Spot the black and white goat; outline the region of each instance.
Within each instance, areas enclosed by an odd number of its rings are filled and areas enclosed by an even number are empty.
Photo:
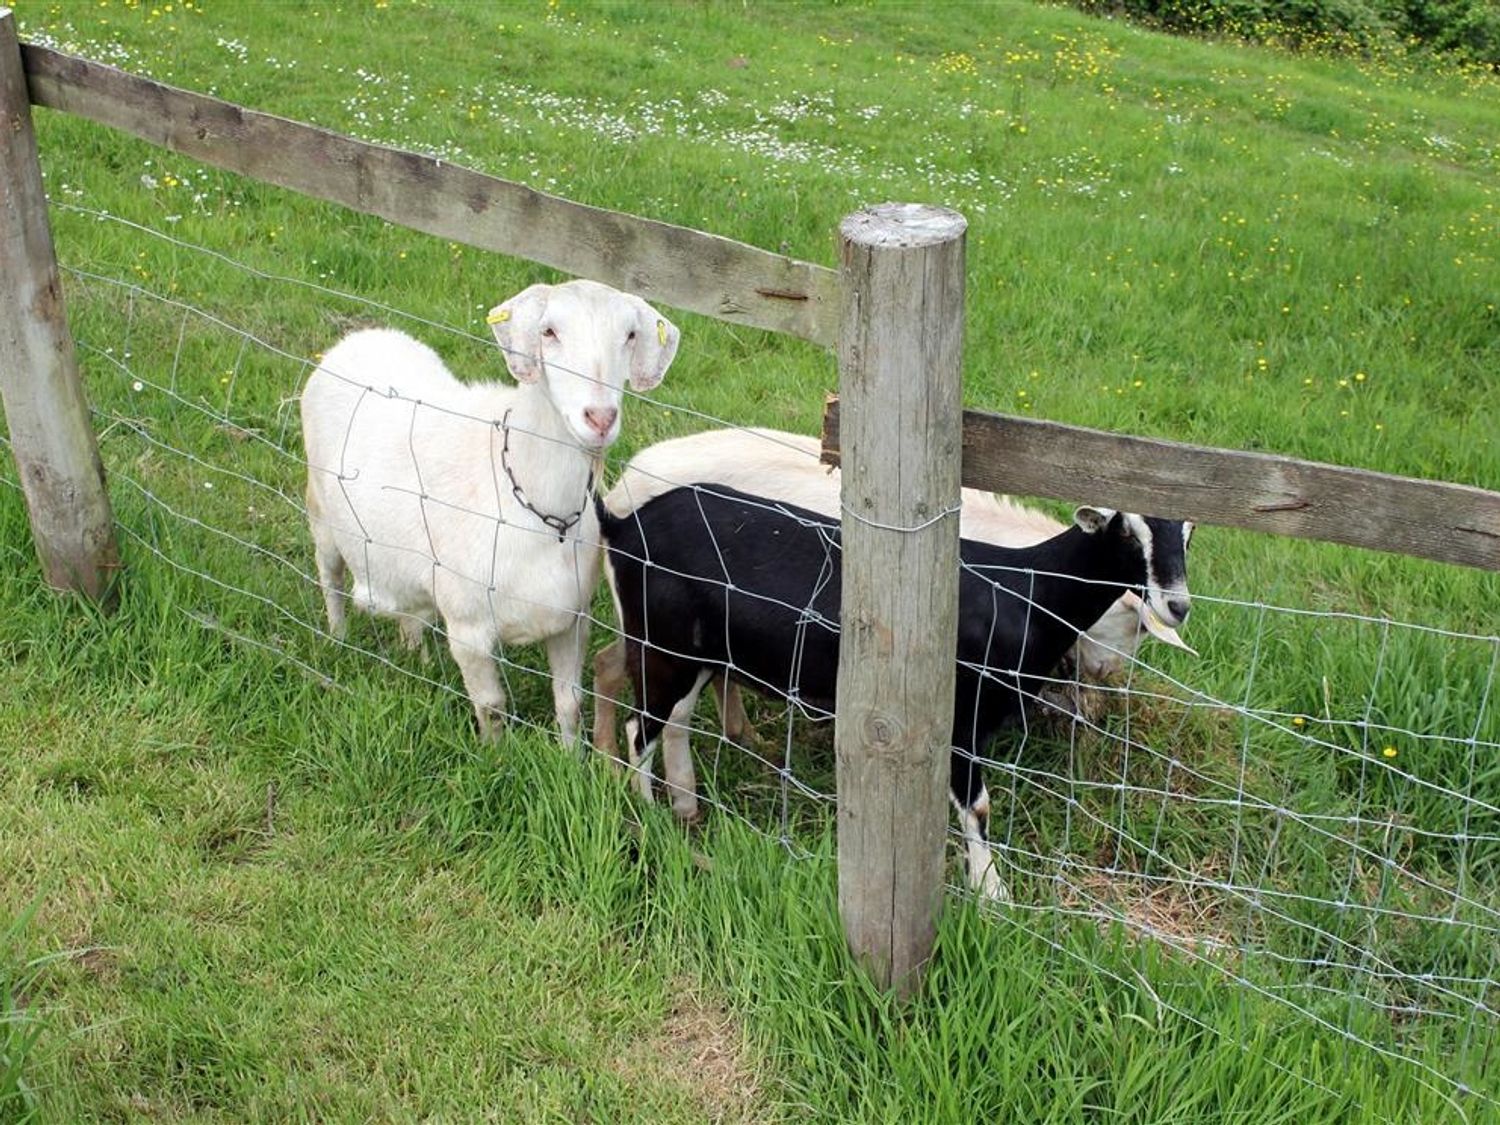
[[[820,463],[821,443],[819,437],[761,428],[733,428],[702,431],[657,442],[636,452],[604,499],[609,512],[621,518],[659,494],[688,482],[730,487],[778,502],[790,503],[837,520],[840,512],[841,470]],[[1160,621],[1131,590],[1126,592],[1079,638],[1062,663],[1078,676],[1071,686],[1057,680],[1042,689],[1041,696],[1059,714],[1087,713],[1102,697],[1084,685],[1107,682],[1121,674],[1145,636],[1191,651],[1174,630]],[[961,494],[960,533],[964,537],[1006,547],[1033,546],[1065,530],[1063,522],[1009,497],[965,487]],[[623,644],[617,640],[594,655],[594,749],[616,758],[616,701],[622,699],[627,677]],[[740,743],[756,741],[736,685],[715,678],[713,685],[720,698],[720,713],[725,737]],[[686,739],[686,730],[668,727],[663,740]],[[663,755],[680,752],[664,742]]]
[[[630,761],[648,798],[651,761],[664,727],[689,723],[691,702],[709,677],[723,673],[750,688],[793,699],[810,711],[834,712],[839,645],[841,547],[838,523],[811,511],[714,485],[694,485],[667,491],[620,519],[596,502],[607,551],[606,568],[623,632],[637,715],[627,725]],[[969,881],[991,899],[1006,897],[986,842],[989,802],[977,759],[1005,723],[1019,716],[1025,694],[1126,590],[1136,590],[1168,626],[1182,625],[1191,607],[1186,584],[1186,550],[1192,524],[1081,506],[1072,527],[1034,547],[1008,548],[962,539],[950,788],[965,841]],[[696,783],[684,740],[667,740],[666,781],[678,816],[696,816]]]

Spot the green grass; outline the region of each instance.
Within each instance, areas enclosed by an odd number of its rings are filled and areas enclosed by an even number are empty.
[[[38,964],[18,957],[21,935],[32,914],[32,909],[28,908],[12,919],[4,933],[0,935],[0,1113],[6,1121],[25,1122],[33,1119],[37,1109],[37,1101],[28,1077],[28,1057],[42,1030],[42,1019],[28,1007],[27,993],[36,978]]]
[[[842,951],[826,807],[790,802],[790,851],[751,828],[782,832],[780,787],[738,759],[704,757],[705,783],[726,810],[695,838],[626,798],[617,780],[523,728],[496,751],[477,745],[452,661],[419,662],[379,623],[357,620],[347,649],[317,634],[292,401],[312,357],[354,323],[395,318],[471,377],[499,374],[483,311],[548,272],[315,204],[43,111],[38,124],[60,258],[127,559],[120,612],[107,619],[40,589],[18,492],[0,485],[0,659],[0,921],[26,918],[0,946],[0,1121],[35,1108],[41,1120],[449,1119],[540,1120],[1484,1121],[1497,1119],[1493,1009],[1500,854],[1496,791],[1495,575],[1208,527],[1194,537],[1192,642],[1202,655],[1156,654],[1140,695],[1102,721],[1145,746],[1069,731],[1035,733],[1015,771],[995,771],[996,835],[1013,845],[1015,908],[995,917],[952,899],[922,995],[902,1009],[873,994]],[[896,6],[630,6],[21,4],[20,32],[174,83],[360,136],[425,150],[586,202],[698,227],[830,265],[841,215],[882,198],[944,202],[969,216],[966,403],[1083,424],[1497,487],[1500,342],[1495,79],[1392,59],[1317,59],[1182,40],[1025,3],[953,6],[931,21]],[[684,347],[653,399],[631,403],[616,456],[714,417],[814,432],[835,364],[812,346],[675,312]],[[517,711],[537,723],[551,712],[536,652],[511,670]],[[797,727],[797,773],[832,788],[828,735]],[[240,267],[325,286],[460,330],[458,335]],[[1372,616],[1466,635],[1259,610],[1259,603]],[[1252,715],[1184,706],[1165,675]],[[181,246],[93,214],[102,211],[172,236]],[[1421,974],[1471,981],[1443,996]]]

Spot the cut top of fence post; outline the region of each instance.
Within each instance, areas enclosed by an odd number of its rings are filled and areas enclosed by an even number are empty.
[[[946,208],[925,204],[881,203],[847,216],[841,223],[841,234],[847,240],[864,246],[898,248],[917,248],[936,245],[958,238],[967,230],[967,220],[960,213]]]

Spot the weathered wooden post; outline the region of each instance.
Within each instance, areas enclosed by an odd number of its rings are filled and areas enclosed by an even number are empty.
[[[932,948],[942,893],[955,665],[961,453],[961,369],[965,288],[964,217],[945,208],[885,203],[851,215],[841,224],[843,305],[839,349],[843,532],[841,657],[838,675],[837,764],[840,909],[850,947],[881,985],[905,996],[915,990]]]
[[[0,7],[0,387],[11,444],[28,507],[33,536],[46,580],[56,588],[78,590],[97,600],[108,593],[117,562],[112,517],[104,477],[64,309],[19,44],[11,11]]]

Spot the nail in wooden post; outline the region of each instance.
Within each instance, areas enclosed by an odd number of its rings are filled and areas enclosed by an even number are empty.
[[[97,600],[106,596],[118,565],[112,518],[104,477],[64,309],[19,44],[11,11],[0,7],[0,387],[12,451],[17,464],[37,550],[46,580],[55,588],[77,590]]]
[[[932,948],[942,896],[955,665],[961,448],[961,394],[966,220],[952,210],[920,205],[884,204],[851,215],[841,224],[843,305],[839,351],[843,506],[842,625],[836,732],[840,909],[850,947],[881,985],[905,996],[915,990]]]

